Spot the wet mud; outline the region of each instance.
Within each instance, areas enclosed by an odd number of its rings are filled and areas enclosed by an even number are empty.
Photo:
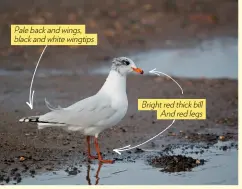
[[[46,112],[47,108],[44,103],[44,98],[52,91],[48,99],[54,98],[54,104],[64,106],[69,104],[85,96],[89,96],[97,90],[105,79],[105,76],[91,75],[93,76],[84,75],[82,76],[59,76],[44,78],[42,79],[37,77],[35,85],[37,90],[35,114],[29,110],[25,104],[28,91],[23,89],[28,87],[30,77],[27,76],[22,78],[24,82],[19,82],[19,77],[7,76],[1,76],[1,87],[3,91],[1,105],[2,109],[0,114],[3,121],[0,125],[1,134],[0,139],[1,152],[0,157],[0,179],[2,184],[11,183],[22,183],[24,177],[35,176],[41,173],[48,172],[55,172],[65,167],[75,167],[84,166],[87,162],[85,137],[79,133],[68,132],[58,129],[51,128],[44,130],[37,130],[36,125],[32,124],[20,124],[17,120],[23,116],[37,114]],[[154,112],[137,112],[137,98],[150,98],[171,97],[175,98],[180,96],[180,90],[174,87],[174,83],[168,80],[159,80],[157,83],[157,77],[147,76],[142,77],[132,76],[128,76],[128,86],[129,110],[123,121],[117,126],[107,130],[100,135],[99,139],[101,148],[104,158],[111,159],[115,159],[117,163],[137,163],[138,160],[144,159],[148,152],[144,149],[160,148],[160,152],[165,152],[170,150],[169,145],[173,145],[181,143],[187,144],[188,143],[193,146],[197,143],[204,143],[207,148],[219,141],[238,141],[237,121],[236,117],[238,104],[238,92],[237,88],[238,82],[235,80],[220,79],[212,80],[201,80],[177,79],[186,91],[186,97],[191,98],[206,97],[207,101],[207,112],[208,118],[204,121],[186,121],[178,120],[174,126],[161,136],[141,147],[125,152],[120,156],[112,150],[129,144],[134,145],[138,144],[147,140],[158,133],[171,123],[168,121],[157,121]],[[68,172],[72,175],[78,173],[78,169],[69,169]],[[225,118],[229,121],[217,123],[216,120]],[[200,153],[203,149],[194,149],[193,154]],[[188,155],[184,146],[184,151],[181,151],[179,155]],[[220,149],[226,152],[230,148],[225,146]],[[167,90],[156,90],[160,85]],[[16,87],[9,92],[9,86],[14,86]],[[235,115],[233,119],[229,119],[231,115]],[[143,87],[137,87],[141,82]],[[70,84],[62,86],[65,82]],[[96,161],[91,161],[91,163],[96,163]],[[155,94],[151,91],[157,91]],[[79,82],[84,80],[87,82]],[[55,89],[51,88],[55,85]],[[75,88],[79,85],[79,89]]]
[[[218,141],[216,144],[208,146],[204,144],[193,144],[189,143],[185,144],[167,145],[164,149],[160,148],[138,149],[138,151],[129,152],[122,154],[123,158],[120,158],[115,164],[107,165],[92,161],[87,161],[68,166],[64,165],[66,169],[55,170],[49,169],[41,173],[37,173],[33,170],[30,170],[28,174],[24,174],[16,168],[11,170],[10,175],[12,176],[1,175],[1,184],[18,184],[23,181],[23,184],[47,184],[59,184],[63,178],[65,180],[63,184],[73,183],[86,184],[90,185],[103,183],[110,184],[113,180],[117,183],[124,182],[126,176],[133,178],[132,184],[139,184],[140,180],[139,177],[135,178],[132,172],[134,170],[142,172],[144,176],[146,172],[150,172],[151,179],[146,180],[146,184],[164,184],[162,180],[156,178],[165,177],[168,173],[176,177],[173,177],[182,180],[178,182],[183,182],[184,178],[182,175],[188,175],[185,177],[194,177],[194,183],[199,183],[200,177],[198,172],[206,172],[211,178],[200,182],[213,183],[214,179],[218,182],[225,183],[236,184],[236,178],[234,177],[236,174],[234,167],[238,167],[237,156],[235,152],[238,150],[237,142],[233,142],[229,141],[225,142]],[[228,177],[225,169],[234,171],[235,173],[231,173],[231,178]],[[214,172],[224,171],[222,172],[220,177],[213,176]],[[225,160],[218,159],[226,156],[230,157]],[[168,184],[178,184],[176,180]],[[130,162],[128,156],[132,157]],[[186,181],[186,185],[191,182]],[[147,181],[152,179],[152,182]],[[228,156],[230,153],[232,157]],[[224,149],[226,146],[226,152]],[[111,157],[109,154],[107,157]],[[104,176],[108,174],[110,176]],[[142,174],[138,176],[142,177]]]
[[[55,105],[60,105],[63,107],[85,96],[89,96],[97,90],[105,79],[105,76],[91,75],[93,76],[84,75],[82,76],[59,76],[44,78],[42,79],[37,77],[35,85],[38,92],[35,101],[36,109],[32,113],[25,104],[28,91],[23,89],[28,87],[30,77],[26,76],[21,79],[27,82],[19,82],[19,77],[7,76],[1,76],[1,87],[3,91],[1,105],[2,109],[0,115],[3,122],[0,123],[0,144],[1,148],[0,159],[0,180],[2,184],[11,183],[22,183],[23,179],[27,177],[32,177],[45,172],[55,172],[65,167],[77,167],[75,168],[66,170],[70,176],[78,173],[79,166],[85,166],[88,162],[86,154],[86,148],[85,137],[79,133],[67,132],[60,129],[49,128],[45,130],[37,130],[36,125],[32,124],[20,124],[17,120],[23,116],[37,114],[46,112],[47,108],[44,103],[44,99],[48,93],[49,99],[52,97]],[[205,97],[207,100],[207,112],[208,118],[204,121],[199,120],[187,121],[178,120],[175,125],[161,136],[141,147],[129,151],[123,152],[121,156],[112,151],[115,148],[119,148],[130,144],[135,145],[147,140],[161,131],[171,122],[167,121],[157,121],[154,112],[137,112],[137,98],[148,98],[152,96],[153,98],[170,97],[175,98],[180,96],[180,90],[174,87],[174,83],[168,80],[159,80],[157,83],[157,77],[147,76],[142,77],[132,76],[128,76],[128,86],[129,110],[123,121],[115,127],[107,130],[100,135],[99,139],[101,148],[104,158],[116,160],[115,164],[124,163],[137,163],[140,159],[144,159],[149,152],[147,149],[154,149],[158,148],[159,152],[163,152],[170,151],[171,147],[168,145],[175,145],[181,143],[188,144],[193,147],[192,154],[197,155],[208,149],[217,142],[238,141],[238,121],[236,117],[238,109],[238,96],[237,81],[224,79],[206,80],[177,79],[186,91],[186,98],[194,98]],[[193,166],[191,160],[185,158],[182,160],[189,169]],[[166,154],[161,161],[166,157],[170,161],[174,163],[172,159],[175,154]],[[221,147],[220,151],[226,152],[230,150],[230,146],[225,145]],[[179,155],[190,157],[186,150],[185,146]],[[197,143],[202,143],[206,146],[200,149],[195,148]],[[224,119],[227,118],[227,122],[217,122],[218,119]],[[160,85],[167,90],[156,90]],[[9,92],[9,86],[14,86],[16,87]],[[69,85],[62,86],[65,81]],[[176,170],[176,163],[172,169]],[[137,86],[142,83],[142,88]],[[95,160],[90,163],[97,163]],[[87,82],[79,82],[84,80]],[[55,85],[55,89],[51,88]],[[79,85],[79,89],[75,87]]]
[[[150,164],[155,167],[162,168],[161,172],[175,172],[190,171],[195,167],[201,165],[203,165],[205,160],[203,159],[193,159],[192,157],[188,157],[180,155],[176,155],[171,156],[157,156],[150,160]]]
[[[167,145],[160,153],[159,151],[159,155],[153,155],[148,158],[147,159],[148,164],[152,166],[157,168],[161,168],[160,171],[169,173],[180,172],[192,171],[195,167],[205,165],[209,160],[204,159],[194,158],[188,155],[190,155],[194,154],[198,157],[205,153],[207,153],[211,151],[211,149],[215,148],[219,151],[225,151],[233,149],[238,150],[238,145],[236,142],[232,142],[226,143],[224,139],[222,143],[217,136],[217,140],[212,143],[205,143],[203,140],[203,143],[198,144],[194,144],[190,143],[181,145]],[[216,146],[216,144],[219,142],[220,145]],[[177,153],[177,150],[179,150],[179,153]]]

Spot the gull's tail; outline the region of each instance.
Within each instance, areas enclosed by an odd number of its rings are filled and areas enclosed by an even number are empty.
[[[52,124],[65,124],[63,123],[55,122],[43,121],[39,120],[40,116],[31,116],[29,117],[24,117],[19,120],[19,122],[33,122],[37,123]]]
[[[56,122],[52,122],[40,120],[40,117],[42,116],[31,116],[29,117],[24,117],[19,120],[19,122],[34,122],[38,124],[38,129],[42,129],[47,127],[58,126],[65,126],[68,124]]]
[[[41,116],[32,116],[30,117],[25,117],[20,119],[19,122],[37,122],[38,123],[42,121],[39,121],[39,117]]]
[[[43,121],[39,120],[40,118],[40,116],[32,116],[28,117],[25,117],[20,119],[19,122],[34,122],[38,124],[38,129],[43,129],[47,127],[58,126],[65,126],[65,125],[60,123],[54,122]]]

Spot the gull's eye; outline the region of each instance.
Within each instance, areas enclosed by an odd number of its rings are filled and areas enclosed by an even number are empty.
[[[131,63],[127,60],[122,60],[122,63],[126,65],[129,65]]]

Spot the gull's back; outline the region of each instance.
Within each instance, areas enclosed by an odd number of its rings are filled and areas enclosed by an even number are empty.
[[[58,124],[49,124],[39,123],[39,127],[46,127],[51,125],[54,126],[59,126],[68,127],[68,130],[82,130],[85,128],[89,127],[102,126],[102,124],[108,124],[107,121],[113,115],[118,111],[112,107],[111,97],[110,99],[107,95],[95,95],[90,97],[89,97],[78,102],[66,108],[55,110],[52,111],[39,117],[40,121],[56,123],[60,123]]]

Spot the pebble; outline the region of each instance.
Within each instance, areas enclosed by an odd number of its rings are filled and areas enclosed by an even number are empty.
[[[224,141],[225,140],[225,136],[219,136],[219,140]]]
[[[21,162],[25,161],[25,157],[22,156],[19,158],[20,162]]]

